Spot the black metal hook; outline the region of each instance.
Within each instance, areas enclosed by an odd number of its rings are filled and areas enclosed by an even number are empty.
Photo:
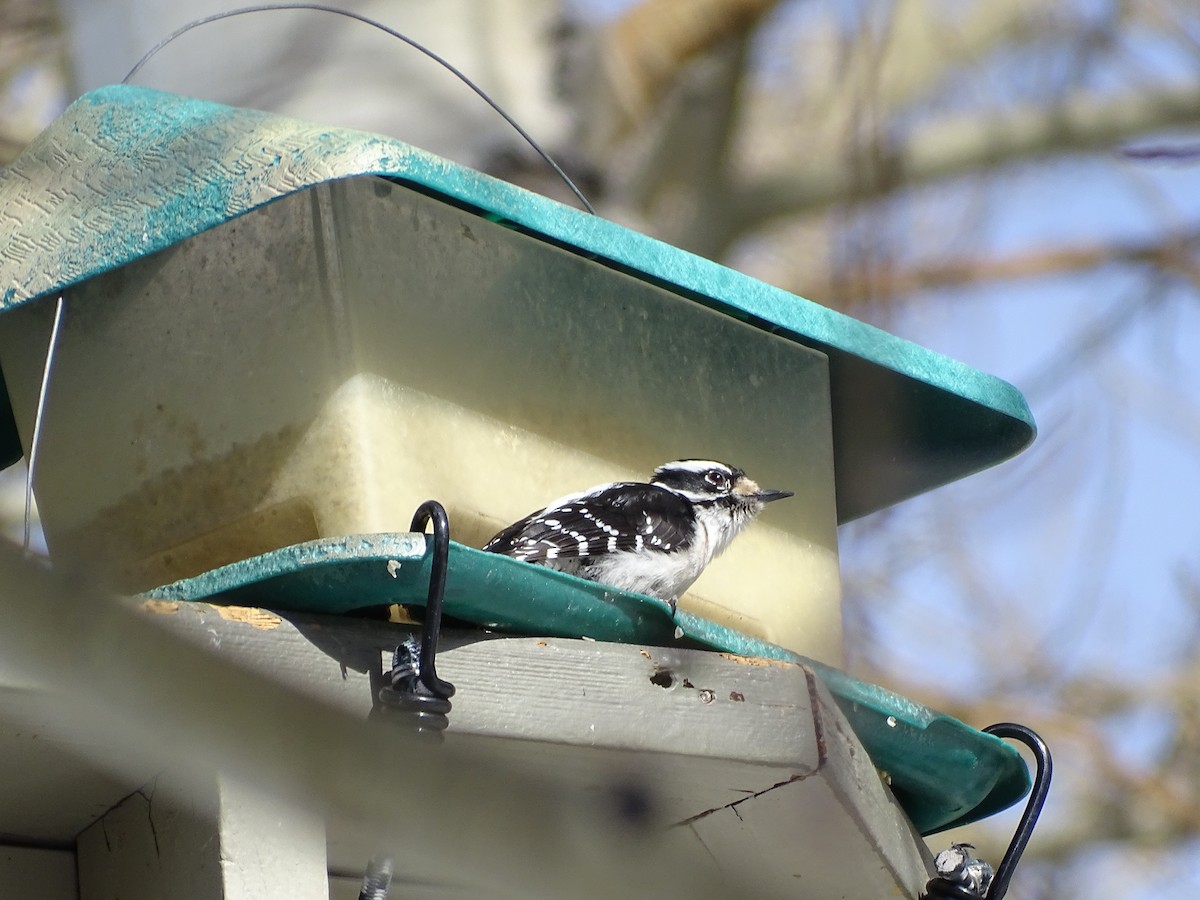
[[[455,692],[454,685],[436,676],[436,654],[440,631],[449,552],[449,526],[447,514],[439,502],[431,500],[422,504],[414,514],[411,530],[423,533],[428,522],[433,522],[433,545],[430,580],[420,642],[411,637],[395,649],[390,672],[371,671],[372,717],[382,716],[412,725],[419,734],[439,737],[448,725],[448,714],[451,708],[450,698]]]
[[[1005,895],[1016,867],[1028,843],[1046,800],[1053,772],[1052,756],[1046,743],[1037,733],[1023,725],[1012,723],[1000,723],[984,728],[984,732],[998,737],[1018,740],[1026,745],[1035,757],[1036,771],[1029,799],[1017,829],[991,883],[985,900],[1001,900]]]
[[[419,670],[419,681],[432,695],[445,699],[452,697],[456,690],[452,684],[436,677],[435,660],[440,631],[449,552],[449,524],[445,508],[435,500],[427,500],[419,506],[412,519],[411,531],[423,533],[427,524],[432,520],[434,545],[431,563],[431,575],[423,625]]]
[[[927,883],[922,898],[928,900],[1001,900],[1006,894],[1017,865],[1030,839],[1047,797],[1052,776],[1052,757],[1044,740],[1035,732],[1025,726],[1014,723],[998,723],[982,730],[997,737],[1020,740],[1032,751],[1036,762],[1036,772],[1025,810],[1003,859],[983,892],[983,884],[976,889],[954,881],[951,876],[939,874]],[[954,845],[956,849],[970,845]]]

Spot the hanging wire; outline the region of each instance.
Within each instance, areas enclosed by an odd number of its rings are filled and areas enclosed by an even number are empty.
[[[255,5],[224,11],[190,21],[161,40],[140,59],[122,80],[122,84],[127,84],[153,56],[176,39],[192,29],[217,21],[257,12],[293,10],[306,10],[332,13],[364,23],[384,32],[417,50],[450,72],[480,97],[519,134],[559,177],[589,213],[595,214],[595,209],[568,175],[519,123],[470,78],[447,60],[414,39],[363,14],[322,4],[308,3],[279,3]]]
[[[29,456],[26,475],[25,494],[23,548],[24,554],[28,557],[30,553],[33,483],[41,436],[42,423],[48,387],[65,307],[65,294],[60,293],[57,298],[53,323],[48,344],[35,414],[33,433],[30,444]]]

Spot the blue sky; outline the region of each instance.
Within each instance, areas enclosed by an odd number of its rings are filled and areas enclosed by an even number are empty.
[[[969,543],[1013,595],[1046,612],[1045,621],[1061,628],[1055,608],[1074,614],[1073,629],[1063,639],[1079,661],[1102,666],[1116,651],[1138,667],[1155,668],[1176,631],[1162,626],[1186,618],[1178,606],[1180,566],[1198,567],[1196,509],[1200,507],[1200,366],[1192,350],[1200,333],[1200,313],[1193,290],[1174,282],[1151,286],[1140,272],[1109,266],[1084,274],[1014,281],[942,292],[920,301],[890,326],[900,334],[1013,382],[1025,392],[1041,429],[1038,440],[1021,458],[938,493],[983,507]],[[1101,161],[1003,175],[994,190],[981,252],[1002,257],[1057,243],[1146,238],[1162,227],[1162,212],[1128,190],[1124,163]],[[1134,175],[1168,202],[1200,195],[1200,166],[1149,166]],[[1080,337],[1115,316],[1119,323],[1112,341],[1074,358]],[[921,592],[938,589],[935,574],[922,579]],[[1198,216],[1178,202],[1180,218]]]

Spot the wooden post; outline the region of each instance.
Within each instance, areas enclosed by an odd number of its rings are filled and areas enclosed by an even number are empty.
[[[324,828],[318,816],[226,776],[185,778],[173,774],[162,776],[125,799],[82,832],[77,839],[80,900],[251,900],[266,897],[287,897],[296,900],[326,900],[328,893]]]
[[[0,897],[8,898],[35,897],[41,900],[78,900],[76,877],[75,855],[69,850],[6,846],[0,845]]]

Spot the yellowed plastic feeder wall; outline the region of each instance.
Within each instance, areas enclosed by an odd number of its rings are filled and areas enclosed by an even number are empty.
[[[284,198],[70,289],[42,428],[35,493],[51,553],[126,590],[146,589],[262,552],[321,536],[407,530],[415,506],[433,497],[447,506],[455,540],[478,547],[498,529],[563,494],[611,480],[646,479],[656,465],[682,457],[716,458],[741,466],[763,486],[791,490],[796,497],[772,504],[696,584],[680,605],[726,625],[836,665],[841,658],[841,624],[828,361],[825,354],[773,335],[648,283],[383,178],[360,177],[328,182]],[[0,354],[21,438],[27,451],[55,301],[46,298],[0,315]]]

